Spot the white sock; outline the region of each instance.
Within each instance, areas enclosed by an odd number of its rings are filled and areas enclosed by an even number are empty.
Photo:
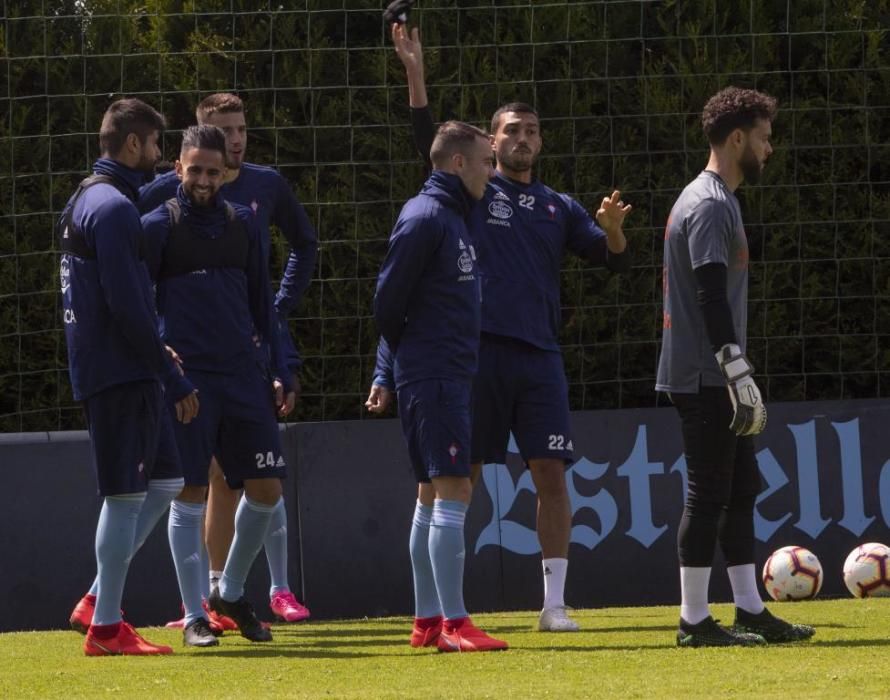
[[[711,567],[680,567],[681,587],[681,618],[691,625],[697,624],[710,616],[708,601],[708,592]]]
[[[568,562],[567,558],[549,558],[542,560],[544,584],[544,600],[543,607],[544,609],[564,606],[564,591]]]
[[[758,590],[754,563],[726,567],[731,584],[735,606],[751,614],[758,614],[764,610],[764,604]]]
[[[222,571],[209,570],[209,580],[211,592],[214,587],[218,587],[220,578],[222,577]]]

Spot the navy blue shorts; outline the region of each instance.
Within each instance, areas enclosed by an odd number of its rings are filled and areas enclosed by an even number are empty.
[[[198,416],[186,425],[174,420],[174,431],[183,468],[183,474],[186,486],[207,486],[211,457],[216,456],[229,486],[234,489],[241,488],[245,479],[284,478],[286,471],[270,382],[258,366],[253,366],[236,375],[221,374],[192,370],[187,372],[187,377],[198,390],[199,408]]]
[[[83,405],[90,437],[99,494],[103,497],[144,492],[150,479],[177,478],[182,474],[169,418],[165,411],[162,387],[157,381],[138,381],[113,386],[86,399]]]
[[[480,346],[479,365],[473,388],[472,462],[505,463],[509,436],[512,430],[523,460],[554,458],[571,462],[573,458],[573,442],[571,430],[567,383],[561,353],[541,350],[524,342],[483,333]]]
[[[165,406],[160,418],[160,426],[157,451],[154,467],[151,474],[151,479],[170,479],[183,477],[183,473],[174,431],[175,411],[172,415],[170,410]]]
[[[470,471],[470,383],[443,379],[429,379],[410,383],[398,390],[398,404],[401,423],[411,462],[418,482],[429,483],[431,478],[443,476],[469,477]]]

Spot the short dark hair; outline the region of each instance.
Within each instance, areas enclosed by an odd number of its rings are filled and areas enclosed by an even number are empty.
[[[473,144],[480,138],[488,140],[489,136],[485,131],[475,126],[459,121],[449,121],[444,123],[438,128],[430,150],[430,159],[434,167],[439,168],[445,165],[452,156],[456,153],[467,155]]]
[[[196,118],[199,124],[204,123],[211,115],[218,113],[235,113],[239,112],[243,113],[245,110],[243,102],[240,97],[232,93],[215,93],[203,99],[198,105],[196,109]]]
[[[751,130],[759,119],[773,122],[777,113],[777,100],[770,95],[751,89],[747,89],[730,86],[713,95],[707,102],[702,113],[702,125],[704,133],[711,145],[718,146],[723,144],[735,129]]]
[[[491,122],[491,134],[496,133],[500,123],[501,116],[506,113],[511,112],[532,114],[536,117],[539,117],[538,112],[529,104],[522,102],[511,102],[499,107],[493,114]]]
[[[224,132],[216,126],[208,125],[195,125],[187,128],[183,131],[180,153],[184,153],[186,150],[194,148],[218,151],[225,159],[226,153],[226,144]]]
[[[129,134],[136,134],[142,145],[152,132],[161,132],[167,126],[164,117],[152,107],[137,98],[123,98],[112,103],[105,112],[100,129],[99,138],[100,149],[103,155],[114,157],[118,155],[123,147]]]

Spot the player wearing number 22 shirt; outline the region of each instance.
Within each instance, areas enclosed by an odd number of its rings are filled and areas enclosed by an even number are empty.
[[[560,270],[567,251],[593,264],[618,272],[628,269],[630,262],[621,226],[630,208],[620,201],[620,192],[604,200],[598,215],[608,230],[601,228],[581,205],[567,194],[558,193],[532,176],[532,169],[542,145],[538,114],[530,105],[513,102],[498,109],[492,119],[493,150],[498,165],[480,203],[473,208],[467,223],[476,245],[482,286],[481,338],[478,369],[473,388],[472,458],[474,479],[478,477],[483,463],[504,463],[511,432],[539,493],[538,536],[541,545],[545,595],[539,626],[541,631],[576,631],[578,626],[566,613],[564,594],[572,512],[565,483],[565,467],[573,458],[568,389],[558,337],[561,325]],[[428,154],[433,122],[428,107],[411,109],[416,143],[419,152]],[[374,383],[384,386],[389,381],[384,356],[375,373]]]

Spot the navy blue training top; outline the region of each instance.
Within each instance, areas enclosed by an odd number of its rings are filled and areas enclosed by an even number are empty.
[[[81,235],[92,255],[88,258],[66,253],[61,256],[60,277],[69,369],[74,399],[81,401],[111,386],[135,381],[162,380],[170,397],[176,402],[193,391],[192,385],[179,374],[164,348],[159,334],[150,278],[140,255],[141,224],[134,200],[144,174],[111,159],[101,158],[94,163],[93,172],[113,178],[120,188],[104,183],[95,184],[84,190],[74,205],[71,222]],[[70,199],[62,214],[62,222],[67,217],[72,203]],[[75,231],[63,230],[62,236],[75,236]]]
[[[476,265],[476,251],[465,220],[474,202],[456,175],[434,171],[417,195],[405,204],[392,232],[387,253],[379,274],[374,302],[374,315],[384,342],[380,350],[388,355],[391,350],[395,384],[397,388],[418,380],[436,378],[470,380],[477,368],[481,313],[480,283]]]
[[[537,180],[524,185],[497,173],[487,186],[483,200],[472,211],[469,222],[479,255],[483,281],[483,297],[482,332],[518,339],[544,350],[560,352],[558,338],[561,326],[560,271],[563,258],[567,250],[596,264],[605,265],[608,255],[605,233],[578,202],[566,194],[558,193]]]
[[[281,230],[291,248],[274,302],[279,317],[282,321],[298,307],[303,295],[310,284],[317,257],[317,235],[302,204],[297,199],[288,181],[274,168],[243,162],[237,179],[222,186],[220,193],[224,200],[250,208],[256,216],[259,228],[263,259],[268,267],[271,248],[270,224],[274,224]],[[141,188],[137,204],[144,215],[175,195],[179,182],[175,172],[171,171],[157,177],[150,183]],[[303,363],[291,340],[286,323],[281,323],[281,339],[289,366],[296,371]]]
[[[269,303],[267,267],[262,255],[260,234],[253,211],[233,203],[234,213],[243,223],[249,241],[244,258],[236,264],[218,267],[200,267],[189,272],[167,276],[161,274],[172,225],[169,209],[163,204],[142,217],[145,241],[145,256],[152,279],[156,281],[157,304],[162,338],[180,354],[185,369],[234,375],[262,358],[254,338],[254,328],[271,347],[273,370],[288,390],[290,386],[290,374],[285,369],[277,329],[277,318]],[[181,221],[196,236],[214,239],[226,233],[227,221],[225,202],[219,193],[211,207],[193,206],[180,185],[175,196],[181,210]]]
[[[582,205],[567,194],[556,192],[536,179],[528,184],[517,182],[497,172],[487,187],[483,200],[475,207],[468,224],[476,242],[483,282],[482,332],[520,340],[547,351],[560,352],[558,340],[561,322],[560,297],[560,264],[566,251],[579,255],[594,265],[604,265],[614,273],[629,270],[631,259],[627,251],[617,254],[608,251],[606,235]],[[410,109],[415,147],[429,165],[429,154],[435,132],[432,115],[428,107]]]
[[[482,333],[515,339],[546,351],[560,352],[559,335],[561,325],[560,268],[566,250],[584,258],[594,265],[604,265],[613,271],[625,271],[631,265],[628,252],[617,254],[608,251],[606,235],[582,205],[567,194],[556,192],[536,179],[528,184],[517,182],[497,172],[486,188],[484,198],[473,206],[468,224],[479,258],[479,268],[482,281]],[[416,147],[429,165],[429,151],[435,130],[430,111],[427,107],[411,110]],[[373,383],[392,388],[390,358],[383,347],[378,353]]]
[[[281,230],[291,248],[275,303],[277,311],[283,317],[298,305],[311,280],[317,256],[317,236],[305,210],[294,194],[287,180],[276,169],[249,163],[242,163],[238,178],[221,186],[220,195],[227,201],[245,206],[255,213],[261,237],[263,259],[268,264],[271,246],[270,225],[274,224]],[[161,175],[140,189],[137,204],[142,215],[152,210],[174,196],[179,185],[179,179],[174,170]]]

